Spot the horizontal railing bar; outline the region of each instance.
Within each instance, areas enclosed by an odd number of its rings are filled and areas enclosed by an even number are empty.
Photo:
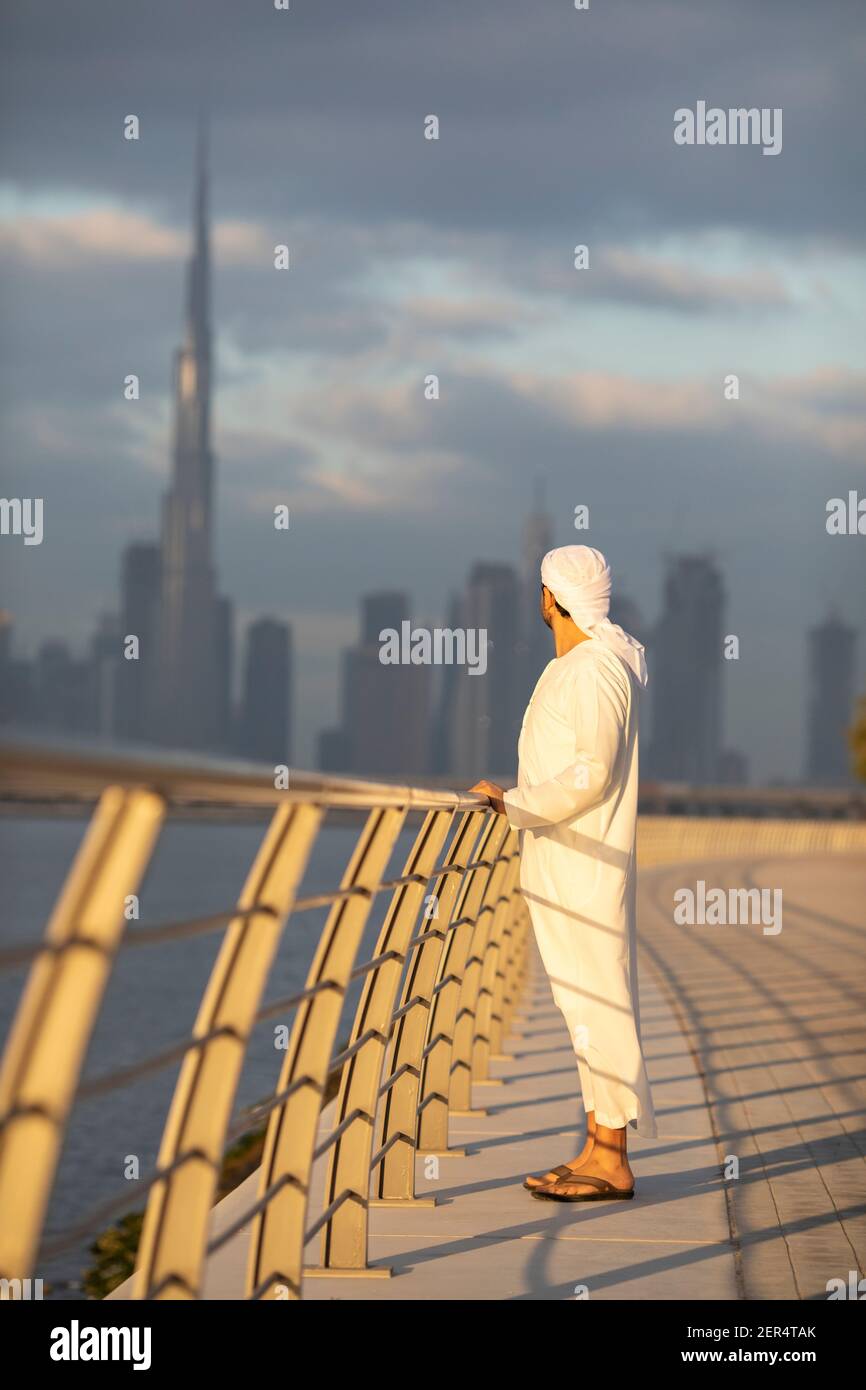
[[[431,997],[434,998],[450,984],[455,983],[460,985],[463,977],[450,973],[437,982],[431,993]]]
[[[228,1037],[243,1040],[237,1030],[228,1026],[220,1026],[197,1038],[187,1039],[172,1045],[161,1052],[127,1067],[118,1068],[111,1072],[83,1083],[76,1092],[76,1102],[89,1100],[129,1085],[145,1076],[155,1073],[183,1058],[186,1053],[203,1047],[215,1038]],[[0,1132],[5,1127],[14,1112],[10,1112],[0,1117]]]
[[[388,961],[398,961],[403,962],[406,958],[404,954],[392,949],[370,959],[355,967],[348,978],[353,981],[364,976]]]
[[[304,1233],[304,1244],[306,1244],[330,1221],[333,1216],[350,1197],[354,1197],[359,1200],[363,1200],[359,1195],[346,1187],[320,1215],[317,1219]]]
[[[380,1086],[377,1094],[380,1098],[388,1092],[405,1073],[420,1078],[420,1070],[409,1062],[403,1062],[397,1070],[397,1071],[391,1074]]]
[[[87,1101],[126,1087],[171,1065],[191,1051],[201,1048],[216,1038],[223,1036],[239,1037],[235,1030],[221,1026],[197,1038],[185,1039],[142,1061],[114,1071],[82,1084],[77,1092],[76,1102]],[[254,1026],[283,1013],[329,989],[342,992],[342,987],[329,980],[324,980],[311,987],[273,1002],[259,1010],[255,1015]],[[386,952],[356,968],[351,977],[355,979],[390,959],[405,959],[398,952]],[[473,919],[462,918],[455,921],[443,932],[438,929],[420,934],[409,943],[410,947],[430,937],[445,938],[446,934]],[[330,1070],[335,1071],[374,1034],[369,1032],[355,1044],[333,1059]],[[424,1001],[414,997],[392,1015],[391,1027],[414,1006]],[[436,984],[432,992],[432,998],[456,978],[449,974]],[[13,1115],[8,1114],[0,1118],[0,1133]],[[383,1042],[388,1039],[377,1033]]]
[[[121,747],[110,750],[80,741],[38,741],[22,738],[6,738],[0,744],[0,796],[71,793],[78,798],[100,795],[107,785],[151,788],[173,804],[189,801],[254,806],[281,805],[287,800],[350,808],[407,807],[418,809],[483,809],[489,806],[488,798],[482,794],[328,776],[289,769],[289,788],[284,790],[274,787],[274,766],[233,760],[153,753]]]
[[[87,1101],[132,1084],[145,1077],[156,1073],[184,1057],[189,1052],[199,1049],[218,1037],[233,1037],[240,1040],[240,1034],[233,1028],[220,1026],[197,1038],[184,1039],[140,1062],[121,1068],[82,1084],[76,1095],[76,1102]],[[324,980],[298,994],[281,999],[258,1011],[254,1020],[254,1025],[287,1011],[329,989],[341,992],[341,986],[330,980]],[[0,1132],[13,1116],[17,1111],[0,1117]]]
[[[406,952],[428,939],[436,939],[445,940],[447,936],[459,927],[475,921],[473,917],[462,917],[452,921],[444,928],[431,928],[419,934],[409,941]]]
[[[135,1190],[94,1207],[73,1227],[64,1228],[54,1234],[46,1231],[46,1240],[40,1251],[42,1258],[49,1259],[91,1234],[96,1224],[100,1224],[111,1216],[126,1210],[156,1183],[193,1158],[212,1165],[212,1160],[199,1149],[185,1151],[174,1159],[172,1163],[138,1180],[135,1185]]]
[[[273,919],[276,914],[267,904],[244,909],[235,908],[229,911],[199,918],[181,919],[148,927],[129,928],[117,948],[121,951],[209,933],[235,920],[246,919],[260,915]],[[104,949],[86,939],[76,938],[57,944],[45,941],[35,945],[19,945],[0,950],[0,973],[43,955],[59,956],[71,949]]]
[[[387,1142],[371,1157],[370,1166],[371,1175],[380,1163],[381,1163],[387,1154],[394,1145],[400,1142],[405,1142],[414,1145],[414,1141],[412,1137],[400,1131],[395,1131]]]
[[[304,1187],[293,1174],[287,1173],[281,1176],[276,1183],[272,1184],[253,1206],[247,1209],[221,1233],[210,1240],[206,1248],[206,1255],[212,1255],[245,1227],[249,1224],[250,1220],[266,1208],[274,1197],[286,1186],[292,1186],[303,1192]]]
[[[382,1034],[379,1030],[370,1028],[353,1043],[332,1059],[330,1066],[332,1071],[337,1071],[369,1041],[373,1039],[377,1039],[384,1044],[388,1042],[390,1034]]]
[[[444,1041],[449,1043],[451,1040],[449,1035],[441,1031],[430,1039],[429,1043],[425,1046],[421,1055],[423,1061],[433,1052],[437,1045]]]
[[[199,918],[181,919],[148,927],[129,928],[120,943],[119,949],[135,948],[208,933],[237,920],[243,920],[262,915],[272,920],[278,915],[273,908],[265,903],[244,909],[234,908],[228,911]]]
[[[304,1075],[279,1092],[275,1093],[268,1101],[257,1106],[253,1115],[249,1115],[228,1130],[226,1136],[226,1147],[258,1127],[263,1119],[287,1100],[295,1093],[305,1087],[319,1085],[310,1076]],[[328,1082],[333,1074],[333,1069],[328,1076]]]
[[[147,1192],[155,1183],[168,1176],[192,1157],[208,1159],[198,1151],[186,1150],[175,1158],[172,1163],[157,1169],[137,1181],[134,1192],[128,1192],[90,1209],[74,1227],[67,1227],[55,1232],[46,1232],[46,1242],[40,1254],[47,1259],[92,1234],[95,1226],[128,1209],[138,1201],[142,1193]],[[309,1075],[303,1075],[264,1105],[257,1107],[254,1116],[245,1118],[229,1131],[226,1137],[226,1146],[257,1127],[264,1116],[306,1085],[317,1085]]]
[[[121,951],[207,934],[234,921],[248,919],[258,916],[275,917],[274,910],[268,905],[263,904],[243,909],[237,908],[199,918],[181,919],[148,927],[129,928],[117,948]],[[352,887],[296,900],[292,907],[292,914],[330,905],[341,899],[374,896],[383,891],[414,883],[423,884],[454,870],[453,866],[433,871],[428,879],[416,874],[384,881],[374,888]],[[41,955],[59,955],[71,949],[104,949],[95,943],[79,938],[56,945],[46,941],[38,944],[23,943],[0,949],[0,974],[28,964]],[[395,956],[384,955],[355,969],[351,978],[357,978],[375,965]],[[514,856],[506,855],[491,861],[479,860],[467,864],[460,872],[508,860]],[[427,936],[436,936],[435,930],[414,937],[407,945],[412,948]],[[451,925],[462,925],[462,920]]]
[[[294,995],[287,996],[259,1009],[254,1018],[254,1025],[287,1011],[327,990],[333,990],[339,993],[344,992],[341,986],[336,982],[326,979]]]
[[[110,954],[102,943],[85,939],[74,938],[61,943],[41,942],[37,944],[22,943],[5,948],[0,952],[0,973],[6,973],[14,969],[27,964],[42,955],[58,957],[72,950],[92,951],[98,954]]]
[[[413,995],[408,1001],[394,1012],[392,1016],[392,1024],[398,1021],[415,1007],[421,1004],[425,1004],[428,1002],[422,995]]]
[[[235,1029],[220,1026],[197,1038],[185,1039],[144,1060],[82,1084],[77,1093],[76,1100],[88,1100],[107,1093],[154,1073],[183,1058],[186,1053],[201,1048],[214,1039],[222,1036],[241,1037]],[[324,980],[296,994],[276,1001],[258,1011],[254,1019],[254,1025],[287,1011],[329,989],[341,990],[340,986],[329,980]]]
[[[327,1153],[357,1119],[362,1118],[370,1124],[373,1124],[373,1117],[356,1107],[341,1123],[337,1128],[329,1133],[327,1138],[315,1148],[312,1156],[314,1161]]]
[[[297,899],[292,908],[293,914],[304,911],[330,906],[341,900],[349,900],[356,897],[361,898],[370,898],[380,891],[384,884],[371,889],[360,885],[355,885],[350,887],[332,890],[324,893],[305,897]]]

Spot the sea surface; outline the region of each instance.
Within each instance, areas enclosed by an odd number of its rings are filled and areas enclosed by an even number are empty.
[[[86,1058],[83,1079],[96,1078],[139,1061],[189,1036],[225,927],[208,934],[119,952]],[[46,1223],[46,1234],[54,1234],[78,1223],[91,1207],[119,1195],[129,1196],[130,1210],[142,1208],[146,1197],[124,1173],[135,1155],[142,1177],[155,1167],[160,1136],[179,1070],[180,1062],[120,1090],[76,1104],[71,1117]],[[231,910],[236,901],[266,825],[170,822],[164,828],[139,893],[141,920],[127,924],[128,930]],[[1,947],[38,941],[87,824],[84,819],[0,819],[0,868],[2,883]],[[262,1004],[296,993],[303,985],[326,914],[325,909],[299,913],[287,923]],[[291,1012],[258,1025],[250,1042],[233,1115],[272,1095],[285,1053],[275,1047],[274,1027],[293,1021]],[[319,836],[301,888],[306,895],[336,888],[357,837],[359,825],[324,827]],[[52,1284],[52,1297],[81,1298],[79,1287],[92,1235],[50,1260],[42,1259],[33,1274]],[[0,1035],[4,1043],[26,973],[25,967],[0,975]],[[384,893],[375,901],[357,962],[369,959],[388,901]],[[407,829],[398,840],[386,877],[400,874],[415,831]],[[360,994],[360,981],[348,995],[337,1037],[337,1047],[348,1039],[353,1009]]]

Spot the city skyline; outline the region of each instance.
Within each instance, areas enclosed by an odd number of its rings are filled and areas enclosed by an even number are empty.
[[[3,87],[20,136],[0,188],[0,263],[11,289],[0,392],[7,492],[46,498],[45,543],[26,549],[3,542],[3,605],[15,615],[17,650],[28,654],[59,633],[78,656],[89,650],[99,613],[116,609],[116,579],[125,550],[154,539],[159,501],[169,486],[177,305],[189,250],[189,172],[196,97],[205,92],[210,111],[218,591],[232,596],[237,643],[262,613],[293,623],[297,763],[312,766],[317,732],[337,721],[341,652],[353,643],[361,595],[403,589],[421,622],[445,621],[450,597],[475,563],[517,565],[536,478],[543,475],[553,544],[585,539],[609,556],[616,587],[638,604],[648,633],[660,618],[666,554],[714,555],[725,576],[728,621],[742,648],[727,674],[725,742],[749,755],[754,780],[800,776],[809,711],[807,632],[833,609],[857,632],[855,687],[864,689],[866,554],[861,536],[827,534],[826,503],[862,486],[866,353],[857,330],[864,292],[861,190],[834,161],[814,162],[814,148],[834,149],[848,124],[854,45],[841,7],[830,25],[803,3],[783,34],[743,2],[722,16],[706,11],[680,34],[675,69],[655,2],[598,10],[586,23],[544,10],[529,35],[516,22],[520,7],[484,4],[464,23],[461,67],[446,62],[448,23],[394,4],[330,27],[323,13],[242,16],[226,5],[172,7],[155,3],[159,45],[119,9],[109,30],[91,4],[57,17],[49,83],[44,32],[21,6],[14,21],[16,61]],[[785,106],[785,149],[773,160],[747,149],[689,150],[673,144],[673,111],[704,92],[755,100],[762,84],[770,107]],[[89,102],[80,102],[81,45],[93,59]],[[502,42],[495,76],[484,58],[491,24]],[[122,380],[134,371],[142,382],[139,402],[122,400]],[[123,118],[139,106],[141,139],[123,140]],[[439,109],[441,140],[424,141],[424,115]],[[290,506],[291,530],[275,534],[272,508]],[[356,41],[371,33],[380,37],[360,69]],[[626,91],[634,124],[625,139],[618,117]],[[724,399],[728,373],[740,375],[740,400]],[[589,530],[574,532],[575,506],[589,507]],[[576,244],[588,245],[589,270],[574,269]],[[290,270],[274,269],[276,246],[291,250]],[[439,399],[425,399],[424,380],[439,376]],[[236,81],[215,80],[230,61]]]

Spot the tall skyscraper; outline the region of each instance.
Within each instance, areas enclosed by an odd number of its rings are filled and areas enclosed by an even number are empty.
[[[361,601],[361,645],[379,647],[381,632],[388,629],[399,631],[402,622],[408,618],[408,599],[404,593],[396,591],[386,591],[363,597]]]
[[[522,591],[520,620],[521,624],[520,651],[523,658],[522,685],[526,704],[542,671],[554,655],[552,638],[540,615],[541,580],[540,569],[544,555],[554,546],[552,520],[544,509],[543,488],[540,480],[536,485],[533,509],[526,521],[523,532],[521,585]]]
[[[651,648],[650,677],[653,684],[652,735],[646,765],[651,776],[696,784],[712,784],[718,778],[722,743],[723,616],[725,599],[721,574],[708,556],[680,556],[669,559],[664,587],[664,605]]]
[[[317,742],[318,769],[325,772],[344,773],[352,771],[352,761],[349,728],[352,721],[352,677],[354,648],[341,651],[338,705],[339,711],[339,721],[335,726],[321,730]],[[362,611],[362,629],[364,620]]]
[[[232,696],[234,661],[234,605],[228,597],[220,596],[216,601],[216,732],[215,746],[222,748],[231,748],[235,737]]]
[[[361,607],[361,630],[358,644],[344,653],[342,668],[342,718],[340,728],[324,731],[319,743],[320,760],[325,764],[345,755],[347,769],[360,774],[408,777],[421,776],[430,769],[430,697],[432,674],[430,665],[382,663],[380,632],[391,628],[400,636],[403,622],[409,620],[409,603],[405,593],[385,592],[363,597]]]
[[[458,685],[459,668],[455,665],[443,665],[438,673],[439,678],[431,740],[431,770],[438,775],[449,775],[453,772],[452,762],[453,732]],[[461,619],[461,598],[453,594],[449,599],[446,626],[453,631],[459,628]]]
[[[473,568],[460,605],[460,627],[487,631],[487,664],[485,673],[471,673],[467,666],[457,670],[450,772],[462,781],[472,782],[481,776],[504,777],[515,774],[520,720],[524,708],[520,658],[521,619],[520,583],[512,566],[478,562]]]
[[[35,676],[33,662],[16,659],[14,648],[14,625],[11,613],[0,608],[0,723],[11,723],[26,726],[33,723],[36,715]]]
[[[88,660],[73,657],[66,642],[55,640],[43,643],[38,650],[35,665],[35,709],[38,722],[67,735],[91,735],[97,731],[96,705],[92,666]]]
[[[209,287],[208,193],[204,131],[199,134],[193,253],[189,264],[185,338],[176,355],[174,383],[175,402],[172,482],[163,502],[161,561],[160,663],[156,713],[156,733],[161,742],[191,748],[212,748],[220,742],[221,701],[220,688],[219,619],[212,555],[214,468],[210,434],[211,346]]]
[[[852,719],[855,693],[855,630],[836,617],[831,616],[808,632],[808,680],[809,684],[807,724],[806,775],[810,783],[821,785],[839,785],[852,781],[851,760],[847,731]]]
[[[121,649],[117,677],[117,695],[115,730],[121,740],[138,741],[147,738],[153,730],[156,678],[159,667],[158,629],[160,606],[161,560],[159,545],[150,542],[130,544],[123,553],[121,569],[121,586],[120,645],[122,649],[128,637],[138,638],[138,657],[130,660]]]
[[[91,639],[89,664],[92,684],[93,716],[95,731],[100,738],[108,740],[115,738],[117,730],[118,691],[121,657],[121,646],[118,615],[114,613],[101,615],[96,631]]]
[[[288,624],[269,618],[262,618],[249,625],[246,636],[246,652],[239,723],[239,747],[244,755],[254,760],[278,764],[291,764],[291,630]]]

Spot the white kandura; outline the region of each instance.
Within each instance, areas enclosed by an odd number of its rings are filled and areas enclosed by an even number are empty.
[[[657,1131],[640,1035],[635,908],[636,873],[635,844],[638,789],[638,708],[643,685],[638,674],[613,648],[599,641],[585,640],[548,664],[534,689],[520,734],[518,785],[504,794],[506,816],[521,832],[521,881],[543,962],[574,1045],[585,1109],[594,1112],[597,1123],[616,1129],[631,1123],[642,1136],[654,1137]]]

